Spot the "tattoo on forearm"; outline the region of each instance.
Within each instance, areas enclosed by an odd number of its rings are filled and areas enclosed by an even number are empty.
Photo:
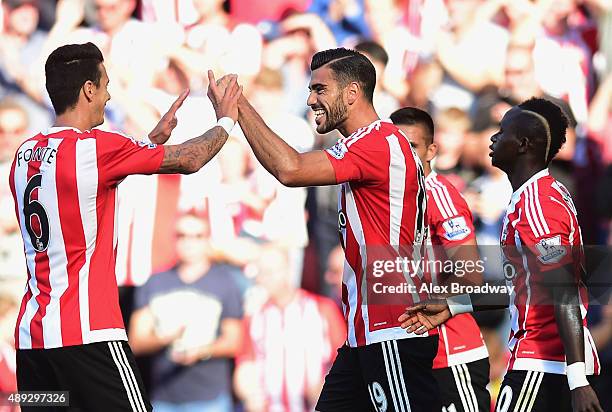
[[[164,159],[160,168],[159,173],[192,173],[198,170],[202,167],[216,155],[222,147],[229,136],[222,127],[214,127],[200,136],[189,140],[181,144],[169,146],[165,147]]]

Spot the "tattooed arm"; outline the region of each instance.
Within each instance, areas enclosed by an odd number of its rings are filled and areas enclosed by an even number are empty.
[[[173,173],[190,174],[196,172],[201,168],[217,154],[228,138],[228,134],[223,127],[216,125],[200,136],[189,140],[181,144],[165,146],[164,158],[158,173]],[[215,106],[217,118],[229,117],[236,122],[238,115],[238,109],[237,102],[243,88],[237,84],[236,76],[229,76],[229,82],[222,98],[219,104]]]
[[[189,140],[181,144],[165,146],[164,158],[158,173],[175,173],[188,174],[196,172],[208,162],[213,157],[217,154],[229,136],[226,131],[220,126],[215,126],[200,136]]]

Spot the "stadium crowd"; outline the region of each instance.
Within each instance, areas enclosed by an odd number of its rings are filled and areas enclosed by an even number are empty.
[[[487,148],[506,110],[531,96],[547,97],[561,106],[570,119],[567,141],[551,167],[551,173],[567,186],[576,202],[585,245],[612,245],[612,2],[602,0],[133,0],[0,0],[0,279],[0,392],[15,390],[13,330],[25,279],[23,247],[7,180],[15,150],[23,140],[50,126],[54,115],[44,85],[44,60],[60,44],[92,42],[103,51],[110,81],[105,127],[143,140],[179,93],[188,88],[192,91],[177,114],[178,124],[169,143],[178,143],[213,126],[217,118],[205,93],[208,68],[218,75],[237,73],[246,95],[272,129],[299,151],[330,147],[338,138],[337,132],[319,136],[314,130],[314,115],[307,105],[310,57],[317,51],[342,46],[362,51],[374,64],[378,74],[373,104],[383,119],[404,105],[425,109],[434,117],[439,154],[432,165],[461,191],[473,212],[480,247],[498,244],[502,218],[513,190],[502,171],[491,166]],[[189,175],[131,176],[119,185],[116,272],[130,344],[139,361],[157,411],[173,410],[178,403],[213,411],[312,411],[327,371],[345,337],[341,308],[343,253],[338,243],[336,187],[286,188],[271,177],[255,159],[238,126],[221,151],[202,171]],[[503,312],[477,317],[490,354],[492,398],[496,394],[506,366],[507,316]],[[603,364],[600,388],[612,387],[612,305],[602,299],[590,306],[591,329]],[[612,410],[612,393],[598,392],[604,410]]]

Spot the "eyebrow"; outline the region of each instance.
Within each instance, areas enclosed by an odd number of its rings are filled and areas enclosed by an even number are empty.
[[[320,83],[315,83],[313,84],[308,86],[308,89],[312,91],[313,90],[318,90],[323,88],[327,85]]]

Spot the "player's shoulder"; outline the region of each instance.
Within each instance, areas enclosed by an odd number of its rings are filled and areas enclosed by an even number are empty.
[[[103,146],[114,147],[126,145],[131,145],[150,148],[154,148],[158,145],[145,141],[139,140],[127,134],[117,131],[113,131],[94,128],[91,130],[90,135],[95,138],[98,146]]]
[[[366,126],[359,129],[354,133],[344,140],[347,148],[366,148],[372,150],[377,150],[388,149],[388,144],[387,137],[392,136],[400,137],[401,133],[397,127],[391,122],[383,120],[377,120]]]
[[[444,204],[448,208],[453,209],[455,214],[460,214],[460,210],[469,210],[466,201],[459,191],[446,176],[433,172],[427,176],[425,181],[426,185],[426,190],[431,194],[436,194],[432,196],[436,205]]]

